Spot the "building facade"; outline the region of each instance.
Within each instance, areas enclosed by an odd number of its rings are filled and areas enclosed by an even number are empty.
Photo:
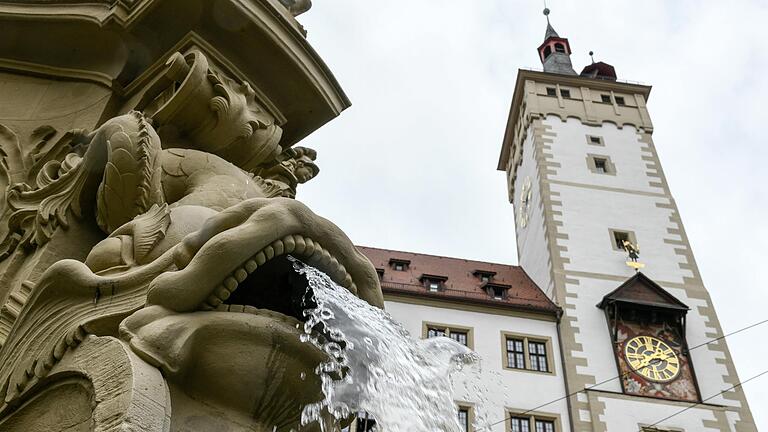
[[[711,341],[723,335],[713,304],[700,276],[678,209],[672,196],[652,138],[653,126],[646,104],[652,87],[618,81],[614,67],[605,63],[592,63],[578,75],[571,66],[569,42],[548,25],[544,43],[538,48],[544,71],[519,70],[498,168],[507,173],[509,198],[514,205],[519,264],[563,311],[560,327],[566,391],[574,394],[569,405],[574,432],[661,430],[680,431],[756,431],[744,393],[739,387],[725,392],[739,382],[725,339]]]
[[[483,358],[480,371],[462,371],[456,379],[455,396],[460,423],[469,431],[476,416],[481,424],[499,422],[487,431],[501,432],[509,430],[512,421],[516,422],[518,430],[550,432],[570,430],[557,325],[562,312],[531,279],[521,267],[462,259],[365,247],[358,247],[372,262],[379,273],[387,311],[415,337],[447,336],[475,350]],[[556,399],[560,400],[535,411],[531,409]],[[514,420],[503,421],[507,416]]]

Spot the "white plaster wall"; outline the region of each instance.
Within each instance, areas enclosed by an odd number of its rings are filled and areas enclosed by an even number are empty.
[[[544,218],[539,177],[533,145],[533,126],[530,125],[523,147],[523,155],[521,164],[518,168],[518,173],[515,182],[515,194],[514,198],[516,230],[519,264],[531,278],[550,298],[554,299],[553,286],[551,275],[551,262],[546,239]],[[523,228],[517,223],[520,210],[520,193],[526,178],[530,178],[531,184],[531,203],[529,209],[529,218],[527,226]]]
[[[637,400],[632,401],[610,397],[598,397],[597,399],[605,404],[606,413],[622,413],[618,415],[607,415],[599,417],[606,425],[608,431],[633,432],[638,432],[640,429],[639,425],[650,425],[666,417],[681,411],[687,405],[681,404],[664,404],[657,402]],[[704,427],[702,421],[716,421],[715,415],[711,410],[702,408],[692,408],[660,424],[656,427],[678,428],[688,432],[729,432],[714,428]]]
[[[543,121],[557,137],[551,145],[552,161],[561,164],[557,174],[550,176],[550,180],[566,181],[601,186],[656,193],[664,193],[660,186],[650,186],[648,181],[658,181],[658,178],[647,177],[647,162],[642,159],[644,155],[641,150],[646,144],[640,142],[637,128],[630,126],[618,127],[612,123],[605,123],[601,126],[583,125],[579,119],[569,118],[564,122],[558,117],[549,115]],[[616,175],[605,175],[595,174],[588,170],[586,159],[588,154],[593,154],[609,156],[616,169]],[[590,145],[587,141],[586,135],[602,136],[605,146]]]
[[[552,190],[560,193],[559,199],[563,206],[556,209],[563,213],[555,218],[563,223],[560,232],[568,235],[568,239],[558,239],[558,245],[567,247],[567,251],[561,254],[571,261],[565,264],[565,270],[615,275],[630,276],[635,272],[625,264],[627,257],[626,252],[613,249],[609,228],[633,231],[639,244],[641,261],[647,265],[642,272],[656,281],[683,283],[685,277],[693,277],[692,271],[680,269],[679,264],[687,261],[674,250],[680,245],[665,243],[664,239],[682,240],[679,234],[669,234],[667,229],[678,227],[669,220],[672,209],[658,207],[656,203],[670,203],[667,198],[640,195],[556,184],[551,185]],[[598,173],[593,176],[602,177]]]
[[[571,356],[578,358],[584,358],[588,360],[587,366],[577,366],[577,373],[594,376],[596,383],[608,380],[606,383],[595,388],[602,390],[621,392],[621,384],[617,377],[619,373],[616,363],[604,312],[596,306],[606,294],[617,287],[618,283],[608,280],[578,278],[579,284],[566,283],[566,304],[563,311],[567,316],[577,318],[571,324],[579,330],[575,335],[576,342],[581,344],[583,351],[571,351]]]
[[[482,368],[479,381],[470,373],[457,378],[455,400],[473,403],[475,412],[486,416],[490,422],[497,422],[505,417],[505,408],[527,410],[564,396],[565,391],[560,360],[556,326],[554,322],[518,317],[409,304],[393,301],[385,301],[386,310],[395,319],[400,322],[413,337],[420,338],[424,321],[473,328],[474,349],[482,358]],[[523,371],[512,371],[503,369],[503,360],[507,354],[502,351],[501,331],[528,334],[551,339],[554,374],[542,374]],[[571,429],[568,425],[567,403],[562,400],[536,411],[559,415],[566,431]],[[494,432],[505,432],[505,422],[492,427]],[[487,390],[485,395],[473,389],[477,387]],[[486,402],[482,404],[482,398],[487,398]]]

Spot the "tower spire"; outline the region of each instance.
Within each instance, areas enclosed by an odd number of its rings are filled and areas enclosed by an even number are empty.
[[[545,72],[572,75],[576,75],[570,59],[571,50],[567,39],[560,37],[551,24],[549,16],[551,11],[546,5],[546,0],[543,12],[547,21],[547,26],[543,43],[538,49],[541,61]]]

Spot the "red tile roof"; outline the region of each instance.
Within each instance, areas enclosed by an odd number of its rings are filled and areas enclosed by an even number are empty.
[[[508,265],[416,253],[358,246],[359,250],[370,259],[380,273],[383,269],[382,288],[384,293],[407,295],[451,301],[455,301],[524,310],[554,315],[558,315],[560,310],[529,277],[521,267]],[[497,300],[487,293],[476,271],[495,273],[488,284],[502,286],[508,288],[505,298]],[[420,280],[429,278],[429,276],[446,278],[439,292],[429,292]],[[410,262],[404,271],[396,271],[390,262]]]

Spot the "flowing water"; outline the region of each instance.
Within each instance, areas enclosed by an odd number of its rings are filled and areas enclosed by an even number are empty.
[[[478,362],[478,356],[466,347],[448,338],[415,339],[383,310],[373,307],[330,280],[328,276],[316,269],[294,260],[295,269],[307,278],[316,306],[305,310],[306,321],[302,340],[324,350],[330,359],[317,367],[316,372],[321,379],[324,399],[305,407],[302,416],[302,426],[317,422],[323,432],[334,431],[333,422],[325,423],[329,415],[337,420],[359,412],[365,412],[375,419],[377,432],[459,432],[463,430],[458,421],[456,406],[454,401],[452,376],[468,366],[474,367]]]

